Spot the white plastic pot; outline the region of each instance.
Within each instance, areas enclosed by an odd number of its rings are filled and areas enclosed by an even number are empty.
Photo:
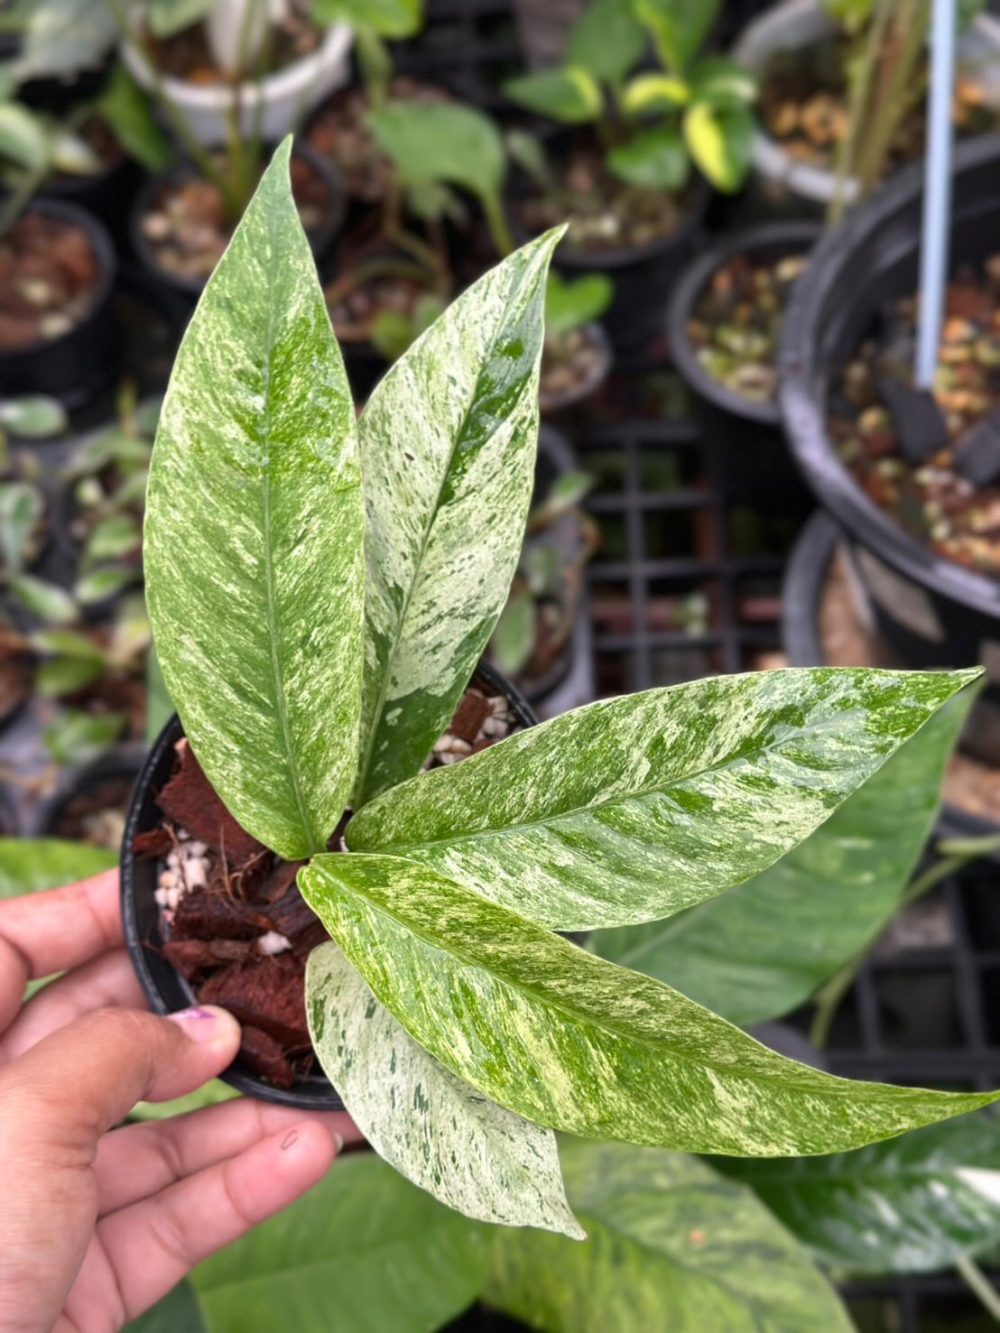
[[[775,55],[805,49],[836,35],[837,27],[819,0],[782,0],[745,27],[732,51],[733,58],[760,78]],[[762,128],[758,126],[753,143],[753,166],[769,196],[788,194],[816,209],[824,210],[838,194],[837,172],[797,160]],[[958,42],[957,57],[960,68],[974,70],[989,104],[1000,106],[1000,20],[985,13],[976,18]],[[849,204],[858,197],[858,183],[852,179],[844,182],[844,201]]]
[[[331,93],[347,83],[350,75],[349,56],[353,32],[345,25],[335,25],[329,29],[317,50],[267,77],[257,84],[247,82],[240,90],[240,131],[247,136],[253,134],[259,124],[264,142],[276,142],[301,123],[308,113]],[[228,121],[236,102],[236,90],[226,85],[199,86],[167,75],[162,75],[163,91],[182,116],[199,142],[208,148],[222,144],[227,140]],[[121,49],[123,62],[136,81],[149,93],[154,90],[154,80],[146,57],[132,41],[125,39]],[[258,123],[258,101],[263,100],[263,110]]]

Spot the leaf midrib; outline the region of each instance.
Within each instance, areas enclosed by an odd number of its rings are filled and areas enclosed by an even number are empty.
[[[392,666],[397,657],[403,631],[420,577],[429,544],[441,507],[441,501],[458,448],[473,412],[487,357],[483,357],[475,379],[473,392],[463,413],[461,423],[451,440],[446,464],[442,470],[429,520],[424,529],[413,571],[394,630],[390,651],[386,657],[375,708],[373,712],[358,782],[358,789],[362,802],[367,800],[367,787],[375,741],[380,728],[388,692]],[[513,291],[508,294],[508,305],[524,285],[525,274],[521,274]],[[489,344],[490,358],[497,344],[497,326],[495,325]]]

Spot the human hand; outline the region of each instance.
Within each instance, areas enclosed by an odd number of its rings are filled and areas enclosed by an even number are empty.
[[[116,871],[68,887],[0,903],[0,1249],[0,1330],[4,1333],[112,1333],[165,1295],[196,1263],[291,1203],[323,1177],[344,1140],[361,1137],[346,1115],[308,1116],[245,1098],[163,1121],[115,1128],[140,1100],[162,1101],[188,1094],[225,1069],[236,1054],[240,1039],[237,1021],[221,1009],[199,1008],[165,1018],[148,1013],[122,941]],[[26,982],[59,972],[66,974],[22,1005]]]

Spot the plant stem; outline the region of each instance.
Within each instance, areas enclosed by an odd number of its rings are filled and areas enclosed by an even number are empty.
[[[956,1261],[956,1269],[996,1323],[1000,1323],[1000,1294],[972,1258],[965,1254]]]
[[[989,835],[979,838],[945,841],[936,844],[938,851],[946,853],[924,871],[912,879],[903,893],[896,909],[897,913],[910,907],[937,885],[972,861],[1000,850],[1000,835]],[[867,949],[858,954],[834,974],[817,992],[814,998],[816,1007],[810,1030],[810,1041],[819,1049],[826,1044],[832,1023],[841,1002],[853,984],[867,956]]]
[[[480,198],[491,239],[499,255],[504,257],[512,253],[516,247],[504,211],[500,196],[494,193],[484,194]]]
[[[355,30],[356,47],[362,78],[370,105],[374,110],[382,107],[387,99],[392,70],[392,62],[386,44],[374,28],[366,24],[359,24]]]

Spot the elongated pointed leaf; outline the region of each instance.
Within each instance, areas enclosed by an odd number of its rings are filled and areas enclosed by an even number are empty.
[[[487,1258],[484,1229],[433,1201],[372,1154],[352,1154],[338,1162],[323,1182],[297,1203],[199,1266],[192,1276],[209,1333],[273,1333],[280,1328],[299,1333],[433,1333],[471,1304],[481,1290]]]
[[[947,1266],[963,1255],[1000,1244],[1000,1126],[993,1116],[975,1116],[931,1127],[899,1139],[851,1153],[778,1163],[719,1161],[720,1168],[751,1187],[782,1222],[826,1264],[859,1273],[890,1273],[931,1271]]]
[[[828,977],[864,949],[893,916],[936,818],[944,769],[976,692],[969,688],[948,702],[813,834],[774,865],[745,884],[665,921],[598,932],[589,944],[601,956],[656,977],[742,1027],[782,1016],[808,999]]]
[[[584,69],[596,79],[617,84],[642,57],[648,44],[646,33],[634,15],[631,0],[593,0],[574,25],[565,51],[568,65]]]
[[[482,1221],[546,1228],[580,1238],[584,1236],[566,1201],[554,1135],[490,1101],[427,1054],[374,997],[366,982],[332,942],[312,951],[307,968],[307,1005],[312,1043],[323,1070],[338,1089],[351,1116],[380,1156],[412,1181],[458,1212]]]
[[[289,141],[278,152],[207,287],[182,343],[160,417],[149,482],[145,530],[145,571],[150,617],[164,679],[207,777],[240,824],[287,859],[298,859],[323,846],[344,809],[356,768],[363,609],[363,511],[351,397],[304,231],[292,198],[288,179]]]
[[[807,1254],[748,1190],[736,1188],[697,1159],[654,1149],[572,1142],[563,1147],[563,1163],[571,1198],[585,1220],[590,1239],[578,1246],[557,1237],[528,1232],[502,1232],[493,1248],[491,1270],[484,1294],[488,1304],[550,1333],[607,1333],[612,1330],[662,1330],[671,1333],[846,1333],[852,1326],[839,1300]]]
[[[421,861],[535,921],[566,931],[664,918],[756,875],[809,835],[950,697],[979,675],[810,669],[714,678],[589,705],[525,732],[455,766],[419,777],[363,809],[348,826],[348,843],[356,851],[383,851]]]
[[[703,1152],[763,1156],[810,1155],[855,1147],[986,1105],[998,1094],[948,1094],[839,1079],[781,1057],[715,1015],[654,980],[606,962],[424,867],[395,857],[324,854],[299,873],[302,891],[334,939],[367,981],[375,995],[430,1054],[493,1100],[537,1123],[577,1134]]]
[[[416,773],[448,723],[503,608],[516,566],[532,489],[538,425],[538,371],[542,345],[545,284],[551,254],[561,232],[550,232],[515,253],[472,286],[419,338],[381,381],[361,418],[360,431],[367,516],[366,542],[367,579],[363,758],[356,804]]]

